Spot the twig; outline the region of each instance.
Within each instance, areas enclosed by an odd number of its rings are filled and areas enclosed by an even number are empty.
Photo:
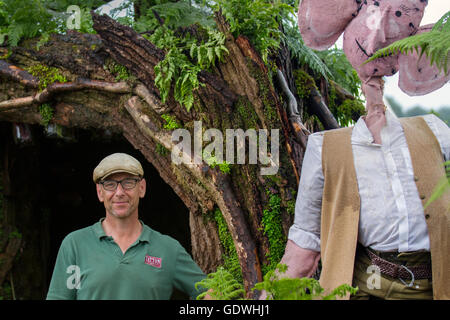
[[[55,83],[51,84],[41,92],[39,92],[32,96],[13,99],[0,102],[0,112],[8,111],[13,109],[26,107],[35,104],[41,104],[49,100],[55,94],[64,92],[81,90],[86,89],[90,89],[114,93],[129,93],[132,91],[129,85],[125,82],[112,83],[94,80],[82,79],[78,79],[77,82],[59,83]]]

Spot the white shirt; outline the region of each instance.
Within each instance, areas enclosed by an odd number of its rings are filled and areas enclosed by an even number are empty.
[[[429,237],[422,204],[414,179],[411,158],[404,133],[398,118],[388,110],[386,114],[386,124],[381,131],[382,145],[373,143],[373,138],[362,117],[357,121],[352,132],[351,142],[359,192],[361,202],[358,240],[362,245],[380,251],[396,251],[403,252],[421,250],[430,250]],[[289,231],[289,239],[295,242],[300,247],[320,252],[320,229],[322,197],[324,180],[321,157],[322,153],[323,131],[310,135],[305,153],[295,209],[295,217],[294,222]],[[434,115],[430,114],[423,117],[439,142],[445,161],[450,160],[450,129],[445,123]]]

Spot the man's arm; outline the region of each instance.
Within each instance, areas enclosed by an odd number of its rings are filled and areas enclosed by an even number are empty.
[[[57,257],[46,300],[76,300],[76,294],[80,281],[76,268],[75,258],[70,247],[70,240],[67,236],[62,242]]]
[[[200,286],[198,290],[195,288],[195,284],[203,280],[206,276],[195,262],[182,246],[178,243],[179,247],[177,251],[176,265],[174,271],[174,286],[178,289],[184,292],[189,295],[192,299],[196,299],[197,296],[204,291]]]
[[[302,248],[295,244],[292,240],[288,240],[285,251],[284,255],[280,263],[288,266],[286,273],[282,276],[286,277],[295,278],[312,277],[317,268],[320,257],[320,252]]]

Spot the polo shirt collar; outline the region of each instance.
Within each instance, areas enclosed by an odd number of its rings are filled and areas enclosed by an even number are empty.
[[[139,219],[139,223],[140,222],[142,226],[142,230],[140,235],[137,241],[142,242],[146,242],[150,243],[151,241],[151,237],[152,231],[149,227],[144,224],[142,220]],[[102,222],[104,221],[105,217],[102,217],[99,221],[94,224],[93,227],[94,232],[99,240],[103,238],[108,237],[105,232],[102,226]]]

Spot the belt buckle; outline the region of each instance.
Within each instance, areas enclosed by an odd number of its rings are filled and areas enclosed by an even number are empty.
[[[398,278],[404,285],[408,287],[412,287],[414,283],[415,279],[413,272],[405,266],[403,265],[399,265],[399,267],[403,268],[408,272],[410,273],[411,277],[411,281],[408,285],[399,275],[400,274],[397,270],[398,273]],[[398,270],[400,269],[396,269]]]

